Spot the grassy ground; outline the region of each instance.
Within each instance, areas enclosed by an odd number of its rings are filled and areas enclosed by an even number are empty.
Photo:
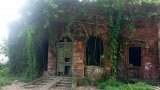
[[[6,85],[11,84],[14,79],[15,81],[15,78],[9,75],[9,67],[6,65],[0,65],[0,86],[2,86]]]
[[[153,87],[150,85],[143,82],[131,83],[125,83],[118,81],[114,79],[109,79],[105,81],[98,84],[97,87],[104,90],[153,90]]]

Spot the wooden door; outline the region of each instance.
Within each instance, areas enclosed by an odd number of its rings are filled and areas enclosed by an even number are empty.
[[[59,43],[58,41],[57,56],[57,75],[60,76],[71,76],[72,74],[71,75],[72,71],[72,53],[73,55],[72,50],[73,52],[72,47],[72,41],[68,38],[62,38],[62,41],[61,39]]]

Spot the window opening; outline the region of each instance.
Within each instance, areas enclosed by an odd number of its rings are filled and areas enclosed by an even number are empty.
[[[87,42],[86,45],[86,53],[87,65],[91,65],[100,66],[102,58],[103,52],[103,44],[102,40],[97,37],[90,37]]]
[[[129,48],[129,65],[140,67],[141,65],[141,57],[142,59],[141,54],[142,50],[141,52],[141,47],[133,47]]]

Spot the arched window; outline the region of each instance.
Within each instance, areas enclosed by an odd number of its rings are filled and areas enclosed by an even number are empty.
[[[97,37],[90,37],[87,42],[86,45],[86,62],[87,60],[86,64],[88,65],[92,65],[99,66],[101,65],[101,63],[103,52],[103,41]]]

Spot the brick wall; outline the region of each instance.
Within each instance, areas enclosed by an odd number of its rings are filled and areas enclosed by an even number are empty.
[[[74,42],[73,49],[73,76],[76,77],[84,77],[84,59],[85,59],[84,55],[85,53],[83,44],[80,42]]]
[[[158,33],[157,25],[156,21],[152,19],[145,19],[147,18],[139,20],[138,20],[134,23],[136,23],[136,29],[137,30],[133,31],[133,37],[129,44],[126,46],[125,47],[125,52],[124,57],[125,55],[123,62],[124,60],[123,64],[125,68],[123,69],[126,70],[126,69],[129,65],[129,61],[127,60],[129,60],[128,49],[129,47],[140,46],[142,49],[142,66],[140,67],[140,71],[139,71],[141,78],[148,79],[155,79],[159,76],[158,73],[159,64],[158,57],[158,36],[157,31]],[[147,62],[151,62],[152,67],[151,65],[150,71],[148,71],[145,69],[146,65]],[[126,33],[123,34],[126,35]],[[126,72],[127,74],[127,71]]]
[[[136,44],[141,46],[143,50],[143,52],[142,57],[143,55],[142,62],[143,66],[142,64],[141,70],[142,78],[147,79],[148,77],[147,78],[148,73],[146,72],[145,71],[145,63],[147,62],[146,58],[149,58],[152,63],[152,66],[151,71],[152,71],[150,79],[151,78],[157,78],[159,75],[159,64],[158,55],[160,58],[160,54],[158,54],[160,50],[158,52],[158,46],[160,49],[160,44],[158,44],[158,40],[159,41],[157,32],[158,32],[157,24],[154,19],[150,19],[144,18],[146,19],[136,20],[136,29],[137,30],[133,31],[133,38],[129,44],[128,46],[123,47],[125,52],[122,64],[120,64],[122,68],[121,75],[125,77],[127,75],[125,71],[128,65],[128,51],[127,51],[129,46],[136,45]],[[75,40],[73,42],[73,53],[72,76],[79,77],[84,77],[85,75],[85,66],[86,59],[85,61],[86,56],[85,53],[85,49],[86,41],[87,41],[89,37],[87,37],[86,40],[82,41],[82,42]],[[103,41],[104,45],[104,53],[107,53],[108,51],[106,44],[109,38],[109,36],[106,26],[105,28],[106,21],[104,20],[99,20],[99,27],[97,31],[93,30],[92,26],[94,25],[93,21],[90,22],[92,23],[85,23],[81,22],[80,24],[84,26],[88,33],[88,36],[97,36]],[[56,59],[54,55],[50,52],[48,56],[48,71],[50,72],[54,72],[55,74]],[[109,61],[105,60],[104,59],[103,65],[104,73],[109,72],[110,68],[111,65]],[[122,36],[126,37],[128,36],[128,32],[125,31],[125,29],[122,35]],[[158,24],[159,28],[159,32],[160,30],[160,23]],[[146,47],[147,44],[150,47]],[[74,37],[73,39],[75,39]],[[92,74],[91,72],[90,74]]]
[[[53,52],[49,52],[48,55],[48,72],[53,75],[55,75],[55,70],[56,72],[55,68],[56,70],[56,60],[55,56]]]

